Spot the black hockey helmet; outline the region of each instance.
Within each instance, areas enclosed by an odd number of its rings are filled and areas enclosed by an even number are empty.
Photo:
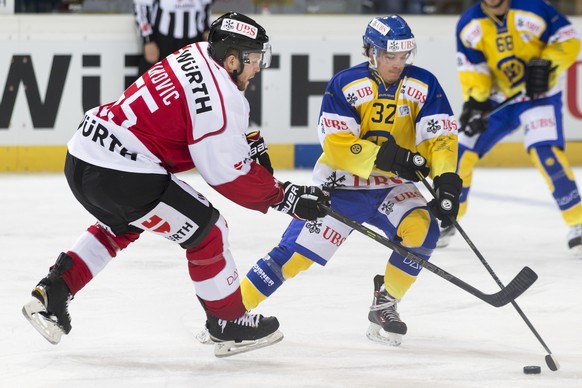
[[[209,44],[209,53],[212,58],[222,64],[229,49],[234,49],[238,51],[240,59],[242,63],[249,63],[248,54],[252,52],[261,54],[261,58],[259,64],[261,68],[265,68],[269,67],[271,60],[271,48],[265,29],[254,20],[247,16],[236,12],[228,12],[217,19],[211,24],[208,38]]]

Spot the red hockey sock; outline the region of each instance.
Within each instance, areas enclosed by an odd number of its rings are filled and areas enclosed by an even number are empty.
[[[207,313],[215,317],[226,320],[231,320],[241,317],[246,311],[242,298],[239,282],[239,277],[234,260],[225,245],[227,238],[227,225],[221,217],[203,242],[195,247],[187,249],[186,254],[188,261],[189,274],[195,285],[197,294],[203,304]]]
[[[71,268],[63,274],[63,279],[70,291],[73,296],[89,282],[93,277],[89,269],[83,260],[79,258],[80,257],[73,252],[70,251],[66,252],[73,260],[73,264]]]

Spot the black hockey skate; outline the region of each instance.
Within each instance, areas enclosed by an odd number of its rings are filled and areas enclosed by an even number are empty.
[[[279,323],[276,317],[266,317],[256,314],[245,313],[243,316],[235,320],[227,321],[208,315],[206,325],[210,338],[215,344],[215,357],[227,357],[232,355],[250,351],[271,345],[280,341],[283,339],[283,334],[278,330]]]
[[[387,292],[384,287],[384,278],[381,274],[374,277],[374,296],[368,317],[370,324],[366,334],[369,339],[376,342],[386,343],[392,346],[398,346],[401,344],[403,335],[407,333],[407,325],[401,320],[397,311],[397,305],[398,301]]]
[[[71,321],[68,311],[68,304],[73,297],[62,278],[62,274],[72,267],[73,263],[72,258],[64,253],[61,253],[57,259],[55,264],[47,276],[41,280],[32,292],[32,300],[23,306],[22,311],[24,315],[38,332],[52,344],[58,344],[63,334],[68,334],[72,328]]]

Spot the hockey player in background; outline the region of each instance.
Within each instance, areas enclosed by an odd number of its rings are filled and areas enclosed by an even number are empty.
[[[459,155],[458,172],[463,180],[459,217],[465,215],[474,166],[503,138],[517,129],[520,125],[524,127],[524,146],[533,162],[545,179],[566,223],[570,228],[568,236],[568,246],[576,255],[582,255],[582,204],[574,176],[564,152],[562,89],[566,70],[575,62],[580,49],[580,41],[576,31],[569,21],[547,2],[542,0],[483,0],[463,13],[457,25],[458,70],[465,102],[459,121]],[[484,115],[502,101],[522,91],[512,103],[486,117]],[[446,246],[455,230],[452,226],[442,231],[438,246]]]
[[[268,345],[282,339],[277,318],[247,313],[243,303],[236,265],[228,246],[228,227],[225,220],[206,198],[174,175],[195,167],[207,183],[227,198],[244,207],[266,213],[270,207],[300,219],[316,219],[321,213],[316,204],[327,203],[325,194],[317,187],[278,182],[268,170],[253,160],[249,143],[254,147],[262,143],[256,135],[247,141],[245,134],[249,120],[249,105],[243,93],[252,77],[270,64],[271,48],[265,30],[251,18],[238,13],[226,13],[211,25],[209,41],[186,46],[156,64],[125,91],[118,100],[88,111],[68,145],[64,174],[75,197],[99,221],[87,229],[66,253],[61,253],[49,273],[32,291],[32,300],[23,307],[23,314],[47,340],[55,344],[72,329],[68,308],[69,301],[107,265],[118,252],[137,240],[145,229],[177,243],[185,250],[189,273],[207,317],[207,324],[212,340],[217,342],[217,356],[223,356]]]
[[[367,26],[363,37],[364,51],[367,61],[340,72],[331,79],[323,97],[318,126],[318,133],[323,152],[316,164],[313,174],[314,183],[329,188],[331,193],[331,207],[360,223],[367,223],[382,230],[388,237],[426,260],[430,258],[439,236],[438,218],[444,227],[450,224],[449,217],[456,217],[462,182],[455,172],[457,159],[457,133],[456,122],[444,91],[433,74],[412,64],[416,51],[415,37],[407,24],[400,16],[376,17]],[[278,245],[250,269],[241,285],[245,305],[249,311],[270,296],[288,279],[307,269],[314,263],[325,266],[352,230],[333,218],[326,216],[313,221],[292,220]],[[420,272],[421,267],[393,251],[386,263],[383,275],[375,275],[373,301],[368,317],[370,324],[367,335],[371,340],[399,345],[408,328],[397,313],[397,304],[404,296]],[[413,182],[419,180],[417,173],[432,177],[438,197],[428,204]]]

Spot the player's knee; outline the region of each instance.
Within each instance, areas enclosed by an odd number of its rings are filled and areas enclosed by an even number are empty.
[[[195,282],[206,282],[211,279],[214,281],[219,282],[224,279],[229,285],[238,287],[238,281],[236,265],[227,244],[228,240],[228,227],[222,215],[213,226],[209,232],[200,243],[192,247],[186,249],[186,255],[190,277]],[[236,277],[236,282],[234,282],[228,277]]]
[[[200,266],[205,266],[213,264],[222,260],[225,249],[225,243],[227,239],[226,231],[216,225],[214,226],[201,242],[196,245],[186,249],[186,257],[191,265]]]
[[[101,223],[98,222],[90,227],[86,230],[95,237],[107,250],[112,257],[116,256],[118,252],[126,248],[129,244],[133,242],[139,238],[140,234],[135,232],[129,232],[125,234],[121,235],[116,235],[106,229]]]
[[[436,245],[436,239],[438,239],[438,226],[435,231],[436,222],[433,221],[427,209],[415,209],[404,218],[400,223],[397,229],[397,235],[402,239],[401,244],[406,247],[415,248],[422,246],[426,248],[433,249]]]

